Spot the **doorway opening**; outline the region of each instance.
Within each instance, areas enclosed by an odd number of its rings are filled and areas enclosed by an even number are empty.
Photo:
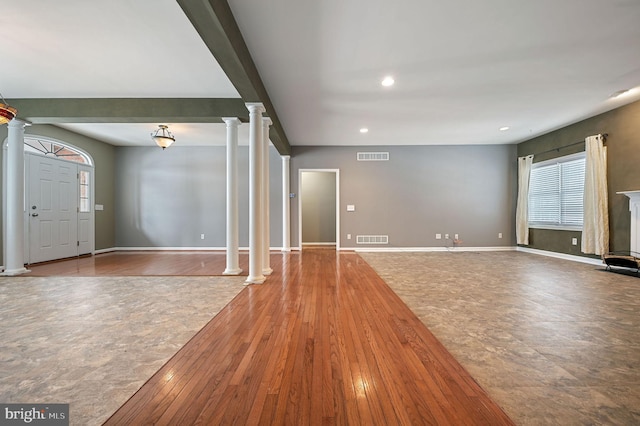
[[[299,226],[299,241],[301,250],[305,247],[319,247],[340,249],[339,231],[340,227],[339,204],[339,169],[299,169],[299,204],[298,208],[299,218],[298,222]]]

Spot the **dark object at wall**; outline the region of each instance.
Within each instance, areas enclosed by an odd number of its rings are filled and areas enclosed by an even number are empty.
[[[602,257],[607,266],[606,270],[611,270],[611,266],[629,268],[636,270],[636,274],[639,274],[640,270],[640,258],[636,257],[632,255],[624,255],[613,253],[607,253]]]

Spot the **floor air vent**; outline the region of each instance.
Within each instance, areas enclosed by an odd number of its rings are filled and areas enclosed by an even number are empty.
[[[356,243],[359,244],[388,244],[388,235],[358,235],[356,238]]]
[[[357,161],[388,161],[389,159],[389,152],[358,152],[357,155]]]

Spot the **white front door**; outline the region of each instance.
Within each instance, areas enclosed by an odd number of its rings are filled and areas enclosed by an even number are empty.
[[[29,184],[27,210],[29,222],[29,263],[34,263],[63,258],[77,256],[79,243],[78,238],[78,164],[39,155],[28,155]]]

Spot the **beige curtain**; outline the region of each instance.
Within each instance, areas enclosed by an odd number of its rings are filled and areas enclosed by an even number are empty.
[[[581,251],[586,254],[592,254],[601,255],[607,253],[609,249],[609,229],[607,175],[607,166],[606,149],[601,135],[587,137],[585,141],[586,160],[585,164],[584,207],[583,226],[581,246]]]
[[[529,187],[531,168],[533,160],[533,155],[518,158],[518,192],[516,212],[516,239],[518,244],[529,245],[528,211],[528,205]]]

